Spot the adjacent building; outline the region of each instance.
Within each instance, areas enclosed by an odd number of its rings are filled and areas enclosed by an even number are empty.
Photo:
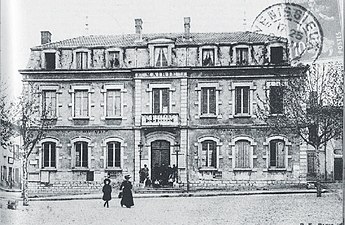
[[[282,79],[300,75],[303,68],[290,66],[286,39],[249,32],[215,33],[190,33],[190,17],[184,19],[184,33],[143,34],[142,30],[143,20],[135,19],[135,34],[121,35],[90,35],[51,43],[51,34],[48,30],[41,33],[41,45],[32,48],[27,68],[20,71],[27,91],[39,92],[41,109],[48,109],[50,117],[54,122],[44,139],[38,144],[29,161],[29,181],[30,195],[38,195],[99,192],[104,177],[110,176],[115,186],[127,173],[132,176],[135,184],[139,183],[139,169],[147,163],[151,178],[156,165],[177,165],[180,188],[189,190],[206,189],[236,189],[244,187],[285,186],[298,186],[306,183],[307,165],[307,151],[300,149],[300,140],[297,135],[277,133],[267,128],[257,115],[257,107],[268,99],[274,107],[269,111],[273,117],[284,110],[281,83]]]

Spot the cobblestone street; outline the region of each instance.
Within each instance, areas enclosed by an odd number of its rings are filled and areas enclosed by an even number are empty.
[[[17,210],[7,210],[4,200],[2,203],[0,224],[27,224],[31,225],[44,224],[141,224],[156,224],[160,225],[171,224],[231,224],[235,225],[239,224],[282,225],[297,225],[310,223],[315,224],[319,223],[340,224],[342,217],[342,203],[337,194],[333,193],[323,194],[322,198],[316,198],[315,194],[273,195],[220,196],[214,197],[202,197],[134,198],[135,206],[130,209],[120,207],[119,199],[114,199],[110,201],[110,208],[103,208],[103,200],[81,200],[59,201],[31,201],[29,207],[22,206],[22,202],[19,202]]]

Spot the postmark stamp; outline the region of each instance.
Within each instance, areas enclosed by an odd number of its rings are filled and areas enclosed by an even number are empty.
[[[304,62],[314,62],[320,55],[322,51],[323,39],[323,32],[320,24],[314,15],[304,7],[294,3],[279,3],[270,6],[263,10],[255,19],[251,28],[254,32],[276,36],[284,37],[288,39],[289,55],[293,63]]]

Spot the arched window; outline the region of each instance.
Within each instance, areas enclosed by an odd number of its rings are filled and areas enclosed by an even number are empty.
[[[74,143],[75,155],[75,166],[78,167],[88,167],[88,143],[84,141],[78,141]]]
[[[211,140],[206,140],[202,142],[201,141],[202,149],[202,166],[205,167],[212,167],[216,168],[217,166],[217,155],[216,148],[217,144],[215,141]]]
[[[235,142],[235,168],[251,168],[251,162],[250,164],[251,159],[250,144],[250,142],[245,140],[240,140]]]
[[[111,142],[107,142],[107,167],[110,168],[117,167],[121,167],[121,143],[116,141],[109,141]]]
[[[42,164],[42,168],[56,168],[56,144],[55,142],[51,142],[47,141],[49,142],[43,142],[42,145],[42,159],[43,163]]]
[[[274,139],[276,140],[271,140],[269,143],[269,150],[270,154],[269,159],[269,166],[272,167],[280,168],[284,168],[286,167],[285,162],[286,153],[285,150],[285,142],[282,140]]]

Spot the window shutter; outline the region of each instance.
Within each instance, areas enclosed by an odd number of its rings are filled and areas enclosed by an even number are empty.
[[[209,112],[210,114],[214,114],[215,116],[216,112],[216,92],[215,88],[210,88],[209,91]]]

